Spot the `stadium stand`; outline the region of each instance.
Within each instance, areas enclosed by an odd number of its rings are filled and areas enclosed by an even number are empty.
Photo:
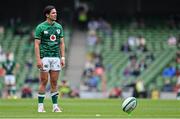
[[[162,76],[163,69],[170,64],[175,63],[176,46],[173,42],[177,42],[172,40],[172,45],[168,43],[168,38],[171,36],[178,37],[179,31],[175,28],[173,29],[168,27],[163,20],[159,25],[159,22],[150,20],[141,27],[137,26],[138,25],[133,26],[130,22],[124,22],[116,23],[112,24],[112,34],[108,34],[102,30],[98,29],[96,32],[100,40],[100,43],[95,44],[92,52],[96,54],[96,51],[100,51],[103,61],[102,63],[105,68],[105,74],[107,85],[107,91],[114,87],[118,86],[122,88],[126,85],[128,85],[137,80],[142,79],[148,91],[151,91],[153,86],[151,85],[157,84],[158,89],[162,92],[165,82]],[[134,55],[136,58],[135,65],[138,65],[134,72],[132,76],[132,71],[134,67],[130,67],[129,75],[125,74],[128,67],[133,61],[129,58]],[[98,90],[102,92],[102,83],[98,83]],[[144,69],[140,69],[141,62],[146,63]],[[175,75],[170,83],[175,87]],[[139,42],[141,42],[140,38],[144,38],[142,42],[144,46]],[[130,45],[127,48],[126,45]],[[101,50],[97,49],[100,48]],[[144,66],[144,64],[141,65]]]
[[[13,29],[14,28],[9,27],[7,29],[6,27],[5,33],[0,35],[0,43],[4,52],[6,53],[9,52],[13,52],[14,54],[14,59],[20,66],[20,67],[16,75],[17,83],[17,91],[20,92],[22,87],[27,83],[32,89],[35,93],[38,89],[38,85],[39,77],[38,70],[36,67],[36,63],[34,53],[33,37],[29,34],[24,34],[22,35],[18,34],[14,34]],[[65,32],[65,37],[66,51],[68,57],[68,55],[72,29],[68,27],[65,27],[64,34]],[[0,90],[4,90],[3,89],[4,80],[3,77],[0,77]],[[63,78],[65,71],[64,69],[61,73],[61,78]],[[31,28],[29,27],[28,27],[29,29]]]

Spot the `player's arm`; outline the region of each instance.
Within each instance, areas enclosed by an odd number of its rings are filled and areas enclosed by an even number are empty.
[[[3,62],[2,66],[3,72],[3,77],[6,73],[5,67]]]
[[[35,39],[34,46],[35,53],[37,65],[38,68],[41,69],[43,65],[41,61],[40,55],[40,51],[39,48],[40,50],[40,45],[41,41],[39,39]]]
[[[60,47],[61,59],[61,63],[62,69],[65,65],[65,48],[64,37],[62,37],[61,39],[60,37],[61,44],[60,42]]]
[[[13,74],[16,74],[18,72],[20,65],[17,63],[15,63],[15,67],[13,71]]]

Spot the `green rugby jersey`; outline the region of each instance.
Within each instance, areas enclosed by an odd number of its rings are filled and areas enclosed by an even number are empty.
[[[52,23],[54,24],[50,24],[46,21],[44,22],[43,22],[36,27],[35,34],[35,39],[41,40],[40,47],[40,58],[47,57],[60,57],[60,46],[59,48],[60,42],[60,38],[64,37],[64,32],[62,27],[59,23],[55,22]]]
[[[13,70],[14,70],[16,64],[15,61],[6,60],[2,65],[2,66],[5,70],[6,71],[6,75],[12,75],[13,74]]]

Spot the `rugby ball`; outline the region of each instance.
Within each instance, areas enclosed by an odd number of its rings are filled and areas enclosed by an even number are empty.
[[[134,97],[129,97],[125,99],[122,104],[122,110],[127,113],[129,114],[130,113],[136,108],[137,104],[137,99]]]

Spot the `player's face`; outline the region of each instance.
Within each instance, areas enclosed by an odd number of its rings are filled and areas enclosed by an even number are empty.
[[[57,13],[56,9],[52,9],[49,15],[49,18],[53,21],[55,21],[57,18]]]

